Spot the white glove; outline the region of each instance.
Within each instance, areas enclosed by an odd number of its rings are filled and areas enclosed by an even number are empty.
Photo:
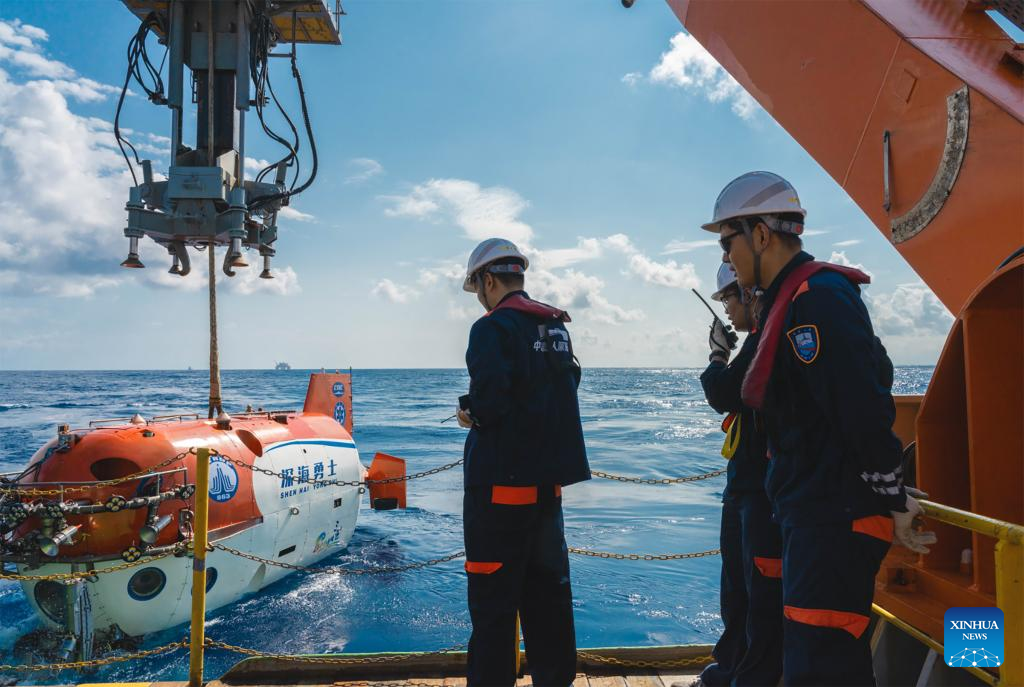
[[[916,517],[923,514],[923,510],[918,502],[909,492],[912,491],[918,494],[924,493],[910,487],[907,494],[905,504],[908,512],[902,512],[890,511],[894,521],[894,538],[897,544],[901,545],[910,550],[920,554],[926,554],[930,551],[927,546],[936,543],[937,538],[934,532],[917,531],[913,527],[913,522]]]
[[[715,318],[711,326],[709,337],[709,346],[711,350],[711,359],[718,358],[725,362],[729,361],[731,349],[735,347],[735,342],[737,338],[736,334],[729,331],[720,319]]]

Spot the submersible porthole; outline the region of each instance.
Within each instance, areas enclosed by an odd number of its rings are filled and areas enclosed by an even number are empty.
[[[166,583],[166,577],[163,571],[158,568],[152,567],[147,567],[135,573],[130,579],[127,586],[127,590],[132,599],[143,601],[147,601],[157,596],[163,589]]]

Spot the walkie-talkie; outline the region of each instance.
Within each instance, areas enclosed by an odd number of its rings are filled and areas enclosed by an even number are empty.
[[[691,289],[692,291],[711,313],[714,319],[723,325],[723,327],[726,333],[727,340],[730,350],[735,349],[738,339],[738,334],[732,329],[731,325],[727,324],[723,321],[721,319],[715,311],[696,289]]]

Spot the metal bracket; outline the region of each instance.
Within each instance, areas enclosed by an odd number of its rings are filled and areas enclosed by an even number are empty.
[[[945,144],[941,160],[935,175],[928,189],[914,206],[905,214],[891,220],[892,242],[897,244],[912,238],[920,232],[938,215],[951,192],[959,174],[968,141],[970,110],[968,86],[965,85],[947,97],[947,128]]]

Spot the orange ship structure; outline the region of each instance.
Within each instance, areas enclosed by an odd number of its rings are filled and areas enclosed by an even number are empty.
[[[1007,664],[1002,667],[1001,684],[1024,684],[1024,456],[1024,81],[1024,46],[1016,44],[985,11],[997,9],[1024,29],[1024,3],[1017,1],[931,0],[744,1],[667,0],[684,26],[715,58],[835,179],[956,317],[925,395],[897,397],[897,430],[916,465],[918,487],[931,494],[927,512],[940,541],[926,557],[894,548],[879,576],[876,593],[878,612],[941,653],[944,610],[954,606],[999,606],[1005,611]]]

